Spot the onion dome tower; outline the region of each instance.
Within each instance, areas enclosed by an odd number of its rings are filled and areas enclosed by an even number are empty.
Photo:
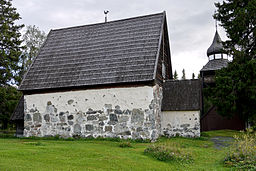
[[[223,58],[223,54],[224,50],[222,49],[224,49],[222,43],[222,41],[219,35],[217,30],[216,29],[215,35],[213,41],[211,45],[208,49],[207,52],[207,56],[209,57],[213,55],[213,59],[215,59],[216,55],[219,54],[221,55],[221,58]]]
[[[231,118],[225,118],[218,114],[217,106],[215,106],[209,102],[209,101],[208,97],[204,95],[204,93],[203,89],[207,88],[208,87],[214,87],[215,85],[215,75],[216,71],[225,67],[227,67],[228,63],[229,63],[227,54],[225,53],[223,45],[220,37],[217,30],[217,24],[216,26],[216,30],[214,38],[212,43],[208,49],[207,52],[208,59],[208,63],[200,70],[201,80],[201,114],[200,123],[201,131],[207,131],[225,129],[240,130],[245,128],[244,122],[237,115]]]
[[[223,45],[220,37],[217,30],[217,26],[216,25],[216,30],[212,44],[210,46],[207,51],[208,61],[209,62],[205,65],[203,67],[200,71],[200,74],[202,82],[201,86],[202,92],[202,96],[201,98],[202,102],[202,106],[205,106],[204,105],[204,100],[203,89],[210,86],[211,87],[215,86],[215,72],[220,69],[227,66],[228,65],[228,61],[227,56],[225,53]],[[205,110],[204,107],[202,107],[202,113],[203,115],[208,111],[203,111]]]
[[[203,83],[207,83],[210,84],[214,83],[214,79],[215,71],[227,66],[228,62],[227,55],[224,50],[224,48],[220,37],[216,28],[215,36],[211,45],[208,49],[207,51],[207,55],[209,60],[208,62],[200,71],[201,78],[203,79]]]

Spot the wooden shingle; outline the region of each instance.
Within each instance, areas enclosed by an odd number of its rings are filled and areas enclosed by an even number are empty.
[[[211,60],[204,66],[203,67],[200,71],[202,72],[203,71],[215,71],[221,69],[225,67],[227,67],[227,66],[229,62],[227,59],[214,59],[216,60]]]
[[[201,94],[200,81],[198,80],[169,80],[163,83],[163,89],[162,111],[179,111],[196,110],[200,110],[200,92]]]
[[[33,63],[20,86],[19,89],[23,91],[30,90],[34,90],[69,87],[73,87],[110,84],[119,83],[125,83],[151,81],[155,79],[156,66],[157,55],[161,38],[162,31],[165,18],[165,12],[161,13],[133,18],[96,24],[68,28],[51,30],[44,45],[41,49],[39,54]]]

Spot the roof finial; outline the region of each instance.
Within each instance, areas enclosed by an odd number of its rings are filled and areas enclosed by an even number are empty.
[[[105,18],[105,22],[107,22],[107,14],[110,12],[107,10],[105,11],[104,9]]]
[[[215,24],[216,30],[217,32],[217,19],[215,19]],[[216,9],[214,13],[216,16]]]

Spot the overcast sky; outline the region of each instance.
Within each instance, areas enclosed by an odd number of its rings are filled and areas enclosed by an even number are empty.
[[[23,18],[18,22],[27,25],[35,25],[47,33],[52,29],[96,23],[105,21],[104,20],[103,10],[109,10],[108,21],[116,20],[161,12],[165,10],[167,14],[169,38],[171,46],[172,70],[177,70],[179,78],[183,75],[181,73],[183,68],[185,69],[187,78],[191,78],[193,72],[197,76],[200,70],[208,61],[206,53],[207,49],[211,44],[215,33],[215,22],[212,17],[215,9],[214,2],[223,1],[221,0],[13,0],[13,5],[21,16]],[[222,40],[226,39],[225,33],[222,28],[218,27],[219,32]]]

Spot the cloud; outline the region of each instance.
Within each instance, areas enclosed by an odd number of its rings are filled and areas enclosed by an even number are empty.
[[[176,69],[180,75],[183,68],[185,68],[188,77],[190,79],[193,71],[196,75],[199,71],[208,61],[206,54],[207,49],[211,44],[215,31],[214,21],[212,17],[215,9],[214,4],[215,0],[195,0],[191,1],[187,0],[139,0],[131,0],[127,1],[113,0],[76,0],[72,1],[68,0],[18,0],[12,0],[14,7],[16,7],[22,18],[23,19],[18,22],[27,25],[36,25],[47,33],[51,29],[82,25],[103,22],[104,20],[103,10],[109,10],[108,20],[116,20],[161,12],[165,10],[167,14],[169,37],[171,45],[172,61],[173,69]],[[224,39],[225,32],[220,28],[221,38]]]

